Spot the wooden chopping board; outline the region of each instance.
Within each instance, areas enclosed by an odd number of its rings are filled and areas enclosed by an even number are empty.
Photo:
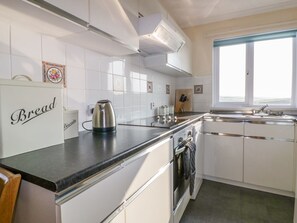
[[[175,94],[175,112],[181,112],[183,107],[183,111],[192,111],[192,107],[193,93],[193,89],[176,89]],[[187,100],[185,102],[181,102],[179,101],[182,95],[183,95],[187,96]]]

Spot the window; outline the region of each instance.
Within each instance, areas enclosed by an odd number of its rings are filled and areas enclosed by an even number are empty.
[[[270,106],[287,107],[292,107],[296,105],[295,100],[295,69],[296,60],[294,50],[295,52],[296,31],[284,32],[246,37],[229,40],[215,41],[214,44],[214,106],[254,106],[266,104]]]

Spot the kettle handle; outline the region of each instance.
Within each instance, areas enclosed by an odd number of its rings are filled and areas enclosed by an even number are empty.
[[[93,121],[91,120],[87,120],[89,121],[85,121],[82,123],[82,127],[87,131],[92,131],[92,129],[89,129],[84,126],[85,123]]]

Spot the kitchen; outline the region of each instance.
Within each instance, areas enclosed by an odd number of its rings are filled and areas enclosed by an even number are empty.
[[[54,108],[63,113],[63,107],[75,117],[79,135],[64,141],[62,129],[58,129],[57,137],[40,134],[45,125],[59,125],[67,119],[60,114],[29,131],[41,138],[38,150],[32,146],[21,151],[1,151],[1,166],[22,175],[23,179],[15,208],[15,222],[146,222],[186,222],[189,212],[185,207],[192,208],[194,202],[199,201],[199,188],[203,177],[202,189],[213,182],[218,182],[243,188],[248,188],[280,195],[292,200],[295,196],[295,133],[296,87],[295,81],[296,65],[296,49],[297,5],[295,1],[272,1],[247,3],[241,0],[236,6],[231,1],[212,1],[206,6],[199,1],[165,1],[126,0],[116,1],[84,0],[79,2],[50,0],[46,1],[3,0],[0,4],[0,55],[1,59],[0,78],[4,80],[1,92],[1,148],[5,139],[17,146],[18,140],[10,139],[18,133],[7,129],[2,118],[10,98],[16,95],[13,99],[15,104],[22,104],[21,93],[17,93],[17,86],[13,87],[10,95],[4,92],[9,80],[17,74],[23,83],[30,84],[23,75],[27,76],[37,85],[45,81],[44,70],[54,65],[62,70],[63,86],[57,98],[43,101],[50,93],[44,93],[46,89],[30,94],[31,111],[47,106],[44,110]],[[165,150],[177,146],[175,139],[186,138],[190,135],[195,139],[198,158],[196,173],[198,182],[194,191],[198,197],[191,202],[188,193],[184,203],[177,203],[181,210],[178,214],[173,213],[173,185],[174,154]],[[291,64],[281,63],[293,69],[282,72],[282,78],[270,78],[269,84],[257,76],[257,62],[251,62],[249,55],[261,48],[257,44],[260,37],[265,40],[278,39],[290,39],[292,57],[284,57],[278,50],[279,58],[291,59]],[[83,128],[83,122],[92,120],[92,111],[97,101],[107,99],[112,102],[116,119],[116,134],[91,134]],[[146,35],[148,26],[160,20],[173,26],[175,43],[165,47],[149,41]],[[161,116],[153,123],[161,123],[165,112],[172,114],[172,105],[183,105],[182,109],[193,113],[185,112],[165,123],[176,123],[176,127],[162,128],[121,125],[133,123],[137,119],[142,125],[148,117]],[[163,194],[145,195],[146,188],[157,188],[162,187]],[[230,46],[231,53],[225,61],[220,56]],[[244,74],[239,77],[225,74],[234,71]],[[91,154],[86,154],[87,148],[99,146],[100,150],[91,150]],[[262,97],[263,101],[254,103],[254,96]],[[182,94],[188,94],[185,104],[181,98]],[[158,205],[150,198],[159,196]],[[85,123],[85,128],[92,129],[92,123]],[[235,49],[231,46],[243,46],[246,42],[247,47]],[[224,66],[217,61],[229,64],[223,73]],[[206,20],[194,21],[195,16]],[[202,117],[211,110],[216,112]],[[29,133],[21,132],[18,138]],[[266,154],[274,150],[272,157]],[[153,183],[163,181],[161,186]],[[193,129],[188,126],[195,126],[197,135]],[[247,59],[247,65],[240,66]],[[267,103],[267,108],[259,109]],[[277,222],[290,222],[283,219]],[[276,113],[285,111],[284,115]],[[276,63],[268,61],[268,65]],[[141,157],[147,157],[143,162]],[[272,70],[265,72],[271,74]]]

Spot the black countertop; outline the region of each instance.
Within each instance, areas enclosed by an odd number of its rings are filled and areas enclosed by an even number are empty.
[[[184,125],[172,130],[157,128],[144,127],[126,126],[118,125],[116,133],[101,134],[84,131],[79,133],[79,137],[71,139],[65,140],[65,143],[14,156],[2,159],[0,159],[0,166],[1,166],[15,173],[21,173],[22,179],[40,186],[54,192],[59,192],[99,172],[112,165],[152,144],[169,136],[180,128],[191,123],[197,119],[195,116],[195,120],[186,121]]]

